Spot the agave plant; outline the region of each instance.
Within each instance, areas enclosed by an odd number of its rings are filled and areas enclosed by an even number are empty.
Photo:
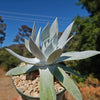
[[[26,40],[25,38],[25,45],[29,52],[33,54],[36,57],[34,58],[27,58],[19,55],[14,52],[10,49],[6,48],[6,50],[16,57],[22,61],[26,62],[27,64],[22,67],[17,66],[6,73],[6,75],[17,75],[25,73],[36,70],[39,70],[40,76],[40,100],[56,100],[56,93],[54,87],[54,76],[58,80],[67,91],[71,93],[73,97],[77,100],[82,100],[82,97],[80,92],[78,88],[74,82],[71,78],[66,72],[77,75],[77,76],[82,77],[82,76],[75,72],[70,68],[61,64],[59,64],[60,62],[72,60],[78,60],[87,58],[95,55],[100,54],[100,52],[98,51],[91,50],[78,52],[78,51],[69,52],[63,53],[63,49],[64,47],[69,41],[73,36],[69,37],[72,27],[74,23],[73,21],[65,30],[59,39],[58,38],[58,26],[57,17],[49,29],[49,25],[48,23],[42,31],[41,35],[40,36],[41,28],[39,30],[37,36],[36,35],[36,27],[35,22],[32,31],[32,33],[29,40]],[[41,43],[41,47],[40,49],[40,45]]]

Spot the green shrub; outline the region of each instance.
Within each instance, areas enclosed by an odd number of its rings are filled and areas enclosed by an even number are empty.
[[[17,66],[21,61],[7,52],[5,49],[1,49],[3,50],[0,50],[0,66],[5,67],[4,69],[8,70]],[[17,52],[19,52],[18,50]],[[14,49],[14,51],[15,51],[15,50]]]
[[[84,82],[86,80],[73,74],[72,77],[77,83]],[[79,71],[75,71],[79,74],[81,73]]]

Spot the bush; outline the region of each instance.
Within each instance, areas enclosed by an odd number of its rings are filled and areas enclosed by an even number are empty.
[[[5,67],[4,69],[8,70],[17,66],[21,61],[15,57],[13,56],[3,48],[3,49],[0,50],[0,66]],[[19,52],[18,50],[17,52]]]
[[[84,82],[86,80],[82,78],[73,74],[72,77],[77,83]],[[81,73],[78,71],[74,71],[77,72],[79,74]]]

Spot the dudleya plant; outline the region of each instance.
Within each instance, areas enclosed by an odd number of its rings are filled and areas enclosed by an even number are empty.
[[[57,17],[51,26],[51,28],[49,28],[49,24],[48,23],[42,31],[41,35],[40,36],[41,27],[39,30],[37,36],[36,35],[36,26],[34,22],[34,24],[31,35],[29,41],[25,39],[25,45],[29,52],[33,54],[36,57],[34,58],[27,58],[19,55],[14,52],[10,49],[6,48],[6,50],[19,59],[27,63],[27,64],[22,67],[17,66],[17,67],[12,69],[5,74],[8,75],[17,75],[25,73],[36,70],[39,70],[40,76],[40,100],[56,100],[56,93],[54,87],[54,76],[58,80],[67,91],[71,93],[73,97],[77,100],[82,100],[82,97],[80,92],[78,88],[75,84],[73,80],[71,78],[66,72],[68,72],[76,75],[81,77],[83,77],[72,70],[72,69],[67,66],[65,66],[61,64],[59,64],[60,62],[72,60],[78,60],[87,58],[95,55],[100,54],[100,52],[98,51],[91,50],[78,52],[78,51],[69,52],[63,53],[63,49],[66,44],[73,36],[69,37],[72,27],[74,23],[73,21],[65,30],[59,39],[58,38],[58,26]],[[40,42],[41,44],[41,49],[40,46]],[[40,40],[41,38],[41,42]]]

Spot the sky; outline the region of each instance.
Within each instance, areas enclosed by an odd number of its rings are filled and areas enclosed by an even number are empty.
[[[12,41],[18,33],[18,28],[22,27],[20,26],[22,25],[26,25],[32,28],[35,20],[36,23],[37,29],[37,32],[40,26],[43,30],[43,27],[49,22],[50,24],[50,26],[56,17],[58,18],[59,33],[60,32],[64,31],[67,26],[72,22],[73,18],[77,16],[78,15],[83,16],[87,16],[89,15],[86,9],[81,9],[81,6],[78,6],[74,4],[79,1],[77,0],[0,0],[0,15],[6,24],[7,26],[6,31],[3,31],[6,33],[6,37],[4,42],[3,44],[3,48],[4,46],[8,46],[16,43]]]

